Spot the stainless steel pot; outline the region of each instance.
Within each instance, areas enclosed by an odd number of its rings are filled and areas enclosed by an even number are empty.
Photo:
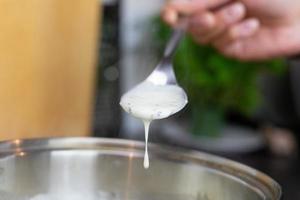
[[[97,200],[184,200],[279,200],[281,193],[279,185],[269,177],[253,169],[229,160],[193,151],[176,149],[154,145],[150,145],[150,169],[144,170],[142,162],[144,147],[144,143],[123,140],[111,139],[79,138],[59,138],[55,139],[17,140],[0,143],[0,200]]]

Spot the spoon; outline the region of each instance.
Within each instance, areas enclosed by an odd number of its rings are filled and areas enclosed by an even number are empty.
[[[145,144],[144,167],[146,170],[149,166],[148,147],[148,134],[151,121],[168,117],[184,108],[188,101],[185,91],[178,85],[173,68],[172,61],[174,54],[179,43],[184,34],[185,30],[184,26],[180,26],[174,30],[172,35],[166,46],[163,57],[152,73],[146,78],[146,80],[136,86],[121,97],[120,105],[122,106],[124,110],[131,114],[135,117],[140,119],[144,122],[145,132]]]
[[[175,28],[165,48],[164,52],[163,57],[153,71],[146,79],[146,81],[148,81],[154,84],[155,85],[178,85],[174,71],[172,61],[178,45],[185,33],[185,31],[187,24],[185,20],[183,20],[180,24],[180,25]],[[185,93],[183,89],[182,91]]]

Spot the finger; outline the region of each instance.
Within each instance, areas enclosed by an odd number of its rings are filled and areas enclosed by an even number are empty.
[[[234,24],[238,22],[244,18],[246,14],[246,8],[244,4],[239,2],[234,2],[222,8],[215,12],[216,17],[219,25],[221,28]]]
[[[245,61],[254,60],[262,60],[267,59],[272,57],[272,55],[267,51],[262,51],[258,48],[256,48],[260,46],[259,45],[255,46],[255,41],[256,40],[251,37],[247,38],[233,41],[233,42],[226,46],[220,49],[219,50],[225,55],[229,57],[235,58],[239,60]]]
[[[232,0],[190,0],[192,1],[186,0],[177,0],[169,2],[171,3],[168,4],[179,13],[183,14],[184,15],[190,15],[196,12],[197,11],[203,11],[208,10],[213,8],[218,7],[222,5],[231,1]]]
[[[178,16],[177,11],[170,6],[165,6],[167,7],[164,7],[161,13],[161,16],[164,21],[171,26],[175,26],[177,24]]]
[[[243,61],[256,60],[263,60],[271,58],[275,56],[282,55],[282,51],[280,54],[276,54],[279,52],[278,49],[274,48],[274,46],[277,47],[276,43],[270,39],[266,38],[262,35],[265,35],[259,33],[264,31],[259,31],[258,35],[254,35],[250,37],[234,40],[230,43],[225,46],[218,48],[223,54],[229,57],[232,57]]]
[[[299,27],[292,27],[288,26],[286,27],[274,27],[270,28],[262,27],[252,36],[231,41],[231,42],[219,49],[223,53],[228,56],[236,58],[240,60],[262,60],[279,57],[294,55],[298,53],[300,48]]]
[[[204,11],[212,8],[216,6],[219,6],[227,2],[229,2],[232,0],[194,0],[190,1],[186,0],[175,0],[177,1],[172,1],[165,6],[162,11],[162,17],[166,23],[167,23],[172,26],[174,26],[177,24],[180,17],[178,16],[182,15],[186,16],[191,15],[198,11]]]
[[[246,9],[245,7],[242,3],[236,2],[225,7],[220,9],[214,13],[209,13],[199,14],[199,15],[192,18],[190,23],[190,27],[189,29],[194,37],[197,37],[199,42],[202,43],[208,43],[214,40],[224,33],[226,29],[227,29],[232,25],[239,22],[244,18],[246,14]]]
[[[254,18],[250,18],[250,19],[245,20],[242,22],[233,26],[229,31],[229,35],[233,38],[239,38],[248,37],[252,35],[259,29],[260,25],[260,23],[258,19]]]
[[[249,18],[251,19],[247,19],[237,24],[233,25],[228,29],[226,33],[221,36],[221,37],[214,41],[214,46],[218,48],[221,48],[226,45],[235,40],[237,40],[250,37],[254,35],[259,29],[260,27],[260,23],[258,19],[254,18]]]
[[[206,12],[197,15],[190,19],[189,22],[188,31],[195,35],[203,36],[204,35],[212,31],[213,29],[216,25],[216,17],[210,12]]]

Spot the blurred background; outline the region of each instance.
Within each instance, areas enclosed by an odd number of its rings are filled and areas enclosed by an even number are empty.
[[[35,137],[76,136],[89,136],[134,139],[144,141],[143,124],[122,111],[119,105],[121,95],[146,77],[157,64],[170,30],[159,18],[160,10],[165,0],[84,0],[30,0],[24,1],[0,0],[1,27],[0,40],[0,140]],[[190,103],[183,111],[171,118],[154,122],[150,130],[150,142],[199,150],[231,158],[261,170],[276,179],[284,187],[284,199],[300,199],[300,193],[297,188],[300,183],[300,163],[298,158],[300,103],[300,61],[296,58],[268,60],[261,62],[242,62],[224,57],[209,46],[199,46],[187,35],[180,45],[174,63],[177,78],[188,93]]]

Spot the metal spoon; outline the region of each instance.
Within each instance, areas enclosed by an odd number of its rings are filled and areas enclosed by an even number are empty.
[[[146,79],[146,81],[149,81],[156,85],[178,85],[173,68],[172,60],[175,53],[178,45],[185,33],[185,31],[187,24],[185,21],[181,21],[183,22],[176,28],[174,30],[168,42],[164,51],[163,57],[154,70]]]
[[[176,101],[175,110],[173,107],[172,109],[167,117],[179,111],[188,103],[188,99],[185,91],[178,85],[173,68],[172,59],[175,53],[177,47],[180,41],[184,34],[185,30],[185,26],[178,26],[173,32],[170,39],[167,44],[164,52],[163,57],[159,63],[153,71],[145,80],[123,95],[121,99],[120,103],[124,110],[132,114],[133,109],[131,106],[132,102],[127,102],[133,99],[141,100],[140,101],[145,104],[145,98],[149,101],[149,95],[145,95],[143,92],[144,89],[149,90],[148,92],[152,94],[154,90],[155,91],[171,91],[175,92],[175,96],[180,98]],[[161,106],[163,107],[166,103],[170,105],[175,102],[172,102],[173,99],[168,98],[168,94],[160,92],[157,95],[161,97],[158,99],[163,99],[164,101],[160,100],[161,102],[157,103],[157,106]],[[141,115],[136,115],[135,117],[144,119],[145,115],[146,114],[142,114],[143,118]],[[144,96],[140,96],[136,97],[136,92],[142,93]],[[151,107],[152,104],[150,104],[150,108],[152,111],[156,109]],[[149,89],[149,85],[144,83],[150,83],[150,90]],[[148,119],[148,115],[145,119]],[[150,120],[153,116],[149,118]],[[140,89],[141,87],[143,90]],[[164,100],[167,99],[167,101]]]

